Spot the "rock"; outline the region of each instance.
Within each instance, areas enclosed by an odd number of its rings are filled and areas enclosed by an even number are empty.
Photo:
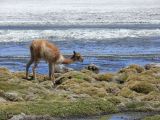
[[[8,102],[3,98],[3,97],[0,97],[0,103]]]
[[[152,64],[147,64],[143,67],[147,70],[148,70],[152,68],[159,67],[160,69],[160,63],[150,63]]]
[[[65,73],[71,71],[73,71],[75,69],[67,67],[63,65],[56,65],[55,70],[56,73]]]
[[[22,113],[18,115],[14,115],[11,119],[8,120],[56,120],[56,119],[47,115],[26,115],[23,113]]]
[[[7,92],[5,93],[4,94],[4,98],[10,101],[22,101],[23,100],[22,97],[19,96],[17,92]]]
[[[99,73],[99,67],[97,65],[93,64],[89,64],[89,65],[84,68],[88,70],[89,70],[97,74]]]
[[[8,120],[23,120],[25,116],[25,115],[26,114],[22,113],[18,115],[14,115],[11,119]]]
[[[152,65],[151,64],[147,64],[143,67],[147,70],[151,69]]]

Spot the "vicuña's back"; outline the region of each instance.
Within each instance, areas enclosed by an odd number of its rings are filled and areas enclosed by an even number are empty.
[[[49,63],[50,62],[57,62],[60,57],[60,52],[58,48],[58,47],[51,43],[50,43],[46,40],[34,40],[31,45],[30,47],[31,57],[33,60],[38,62],[40,59],[43,59]]]
[[[49,68],[49,77],[50,79],[54,79],[54,75],[55,65],[58,64],[70,64],[74,62],[79,61],[83,62],[83,59],[81,55],[79,54],[81,53],[77,53],[74,51],[72,56],[71,58],[67,58],[63,57],[63,56],[60,52],[59,48],[55,45],[54,44],[49,42],[46,40],[33,40],[31,45],[30,48],[31,58],[29,62],[27,63],[26,68],[26,77],[28,80],[28,74],[29,68],[33,62],[34,64],[34,65],[32,69],[33,71],[33,77],[35,80],[36,76],[35,70],[37,66],[39,61],[42,59],[43,59],[48,62]]]

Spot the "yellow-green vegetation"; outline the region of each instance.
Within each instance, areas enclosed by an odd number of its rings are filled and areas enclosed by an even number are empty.
[[[120,96],[127,98],[132,98],[132,99],[138,95],[138,93],[137,93],[134,91],[133,91],[127,87],[124,87],[124,89],[123,87],[119,93],[119,97]]]
[[[45,115],[47,114],[53,116],[59,116],[63,117],[75,115],[75,116],[88,115],[95,115],[95,114],[104,112],[111,113],[115,112],[116,110],[115,106],[110,102],[109,101],[98,99],[100,100],[79,100],[75,102],[71,101],[64,101],[46,100],[42,100],[34,102],[21,102],[17,103],[1,104],[1,115],[2,113],[6,114],[2,116],[6,117],[4,116],[11,116],[15,114],[21,113],[21,112],[32,115]]]
[[[147,101],[159,101],[160,99],[160,93],[155,91],[151,92],[145,96],[143,96],[142,100]]]
[[[131,65],[127,67],[120,70],[119,73],[125,73],[123,72],[128,73],[142,73],[144,70],[144,68],[138,65],[134,64],[132,65]]]
[[[133,81],[131,85],[131,82],[129,88],[132,90],[137,92],[138,93],[142,93],[147,94],[155,90],[156,88],[151,84],[145,81],[135,81],[134,83]]]
[[[64,82],[69,80],[70,79],[74,79],[72,78],[79,80],[79,81],[84,80],[90,82],[96,80],[92,77],[88,75],[90,74],[86,74],[82,72],[75,71],[72,71],[68,72],[64,74],[55,80],[56,85],[58,85]]]
[[[104,113],[110,113],[128,111],[160,111],[160,68],[151,66],[147,69],[137,65],[132,65],[122,69],[116,73],[112,73],[96,74],[88,70],[76,71],[71,71],[64,74],[57,74],[54,88],[52,81],[48,80],[46,76],[42,75],[37,75],[37,80],[25,80],[25,72],[16,72],[14,73],[5,68],[0,68],[0,119],[7,119],[17,114],[24,113],[28,115],[46,115],[62,117],[69,116],[94,115]]]
[[[111,73],[108,73],[104,74],[100,74],[98,80],[101,81],[106,81],[111,82],[113,80],[114,76],[115,75]]]
[[[152,116],[144,118],[143,120],[160,120],[160,115],[154,115],[156,116]]]
[[[118,78],[120,79],[118,79],[121,83],[126,82],[127,79],[128,81],[128,77],[132,76],[133,75],[138,75],[146,70],[142,67],[138,65],[134,65],[136,64],[132,65],[131,65],[125,68],[123,68],[120,70],[119,70],[118,74],[119,72],[118,76],[119,74]]]

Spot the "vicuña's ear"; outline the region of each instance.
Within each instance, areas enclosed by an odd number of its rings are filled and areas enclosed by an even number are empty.
[[[73,50],[74,56],[76,54],[75,50],[74,52]]]

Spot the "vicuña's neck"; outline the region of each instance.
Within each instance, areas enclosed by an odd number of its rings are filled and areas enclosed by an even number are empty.
[[[70,64],[76,61],[72,60],[74,59],[68,58],[64,58],[64,61],[63,59],[62,64]]]
[[[66,64],[70,64],[74,62],[76,62],[71,58],[66,58],[62,55],[61,54],[57,62],[57,63]]]

